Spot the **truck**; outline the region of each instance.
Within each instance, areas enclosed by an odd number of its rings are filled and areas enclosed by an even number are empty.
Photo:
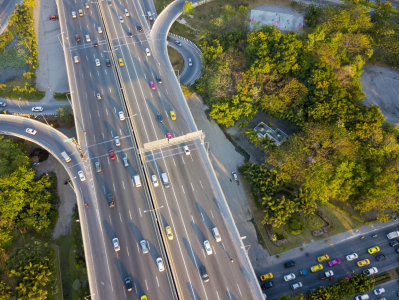
[[[387,234],[387,238],[390,239],[396,238],[399,237],[399,231],[392,231],[394,232],[389,232],[391,233]]]
[[[319,274],[319,278],[322,279],[324,279],[329,278],[334,276],[334,274],[332,270],[328,270],[330,271],[323,272]]]

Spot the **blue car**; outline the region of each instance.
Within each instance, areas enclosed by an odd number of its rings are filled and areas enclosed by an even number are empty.
[[[157,111],[157,115],[158,121],[162,123],[163,121],[162,115],[158,112]]]

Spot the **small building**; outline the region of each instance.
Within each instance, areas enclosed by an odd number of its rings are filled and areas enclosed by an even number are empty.
[[[262,122],[260,122],[254,129],[257,133],[258,140],[259,139],[264,139],[266,136],[273,140],[276,145],[278,146],[289,136],[286,134],[281,130],[277,128],[275,130],[268,126]]]

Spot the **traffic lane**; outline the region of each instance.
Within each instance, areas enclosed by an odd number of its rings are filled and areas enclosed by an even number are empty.
[[[27,114],[36,116],[45,115],[55,115],[58,108],[65,106],[70,106],[70,103],[67,101],[58,101],[55,103],[45,104],[41,104],[40,101],[36,102],[31,102],[23,100],[2,99],[0,102],[5,102],[7,107],[1,107],[0,109],[4,109],[10,112],[13,112],[21,114]],[[36,107],[38,106],[43,107],[43,112],[32,112],[32,107]]]

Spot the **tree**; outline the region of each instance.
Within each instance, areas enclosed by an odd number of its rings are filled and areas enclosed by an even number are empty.
[[[185,1],[183,7],[183,14],[188,15],[193,15],[195,12],[195,8],[194,10],[193,3],[190,1]]]
[[[57,116],[60,123],[73,124],[74,120],[73,112],[71,107],[66,105],[62,107],[61,107],[56,110]]]
[[[0,90],[5,90],[7,86],[5,85],[7,84],[4,84],[0,83]]]

